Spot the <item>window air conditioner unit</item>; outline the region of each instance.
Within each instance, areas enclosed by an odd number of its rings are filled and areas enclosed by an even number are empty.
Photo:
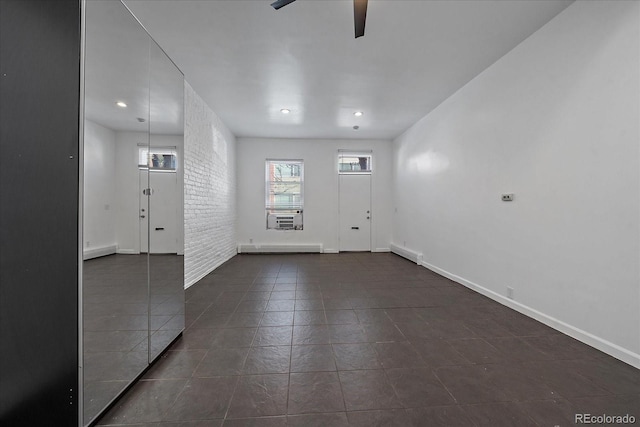
[[[268,214],[268,229],[292,230],[301,229],[302,227],[302,218],[301,214]]]

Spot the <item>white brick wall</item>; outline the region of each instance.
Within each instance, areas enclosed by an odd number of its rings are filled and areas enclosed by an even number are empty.
[[[185,81],[184,201],[185,207],[185,287],[191,286],[207,274],[235,255],[237,251],[236,224],[236,175],[235,166],[236,142],[235,137],[220,119],[198,95],[189,84]]]

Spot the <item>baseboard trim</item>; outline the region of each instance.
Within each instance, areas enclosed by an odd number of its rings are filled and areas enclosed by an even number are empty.
[[[340,252],[336,249],[323,249],[323,252],[321,253],[328,254],[337,254]]]
[[[421,265],[423,258],[423,254],[405,247],[392,243],[390,245],[390,251],[396,254],[416,263],[417,264]]]
[[[140,252],[135,250],[136,249],[117,249],[116,252],[118,254],[138,255],[140,254]]]
[[[107,246],[89,249],[83,251],[83,260],[87,260],[104,256],[111,255],[116,253],[117,249],[116,245]]]
[[[377,248],[373,250],[370,252],[377,253],[387,253],[391,252],[391,249],[389,248]]]
[[[323,244],[238,244],[238,253],[323,253]]]
[[[454,281],[520,313],[539,321],[544,324],[614,357],[630,365],[640,369],[640,355],[602,338],[585,331],[516,301],[510,299],[484,287],[438,267],[423,261],[419,264],[430,270]]]

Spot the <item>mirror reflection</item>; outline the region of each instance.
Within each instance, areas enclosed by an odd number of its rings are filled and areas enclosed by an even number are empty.
[[[86,2],[83,234],[83,383],[84,425],[91,423],[184,329],[183,231],[183,76],[120,1],[103,0]]]
[[[146,218],[148,231],[149,246],[150,310],[149,359],[151,363],[184,328],[183,245],[183,169],[180,161],[183,157],[183,101],[184,85],[183,76],[159,46],[152,41],[150,47],[149,99],[150,103],[149,149],[147,166],[149,187],[153,193],[148,197],[149,211],[150,215]]]

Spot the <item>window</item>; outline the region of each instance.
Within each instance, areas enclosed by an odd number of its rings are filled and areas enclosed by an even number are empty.
[[[350,153],[340,152],[338,158],[338,170],[340,174],[351,174],[349,173],[367,174],[371,174],[371,165],[372,155],[369,153]]]
[[[302,160],[266,160],[266,167],[265,204],[266,209],[267,229],[288,230],[303,230],[303,225],[302,219],[304,198],[303,195],[303,179],[304,171]]]
[[[139,152],[138,167],[142,169],[147,168],[151,170],[170,171],[175,171],[177,163],[177,153],[175,147],[161,147],[163,148],[155,147],[150,149],[145,146],[139,146]]]

